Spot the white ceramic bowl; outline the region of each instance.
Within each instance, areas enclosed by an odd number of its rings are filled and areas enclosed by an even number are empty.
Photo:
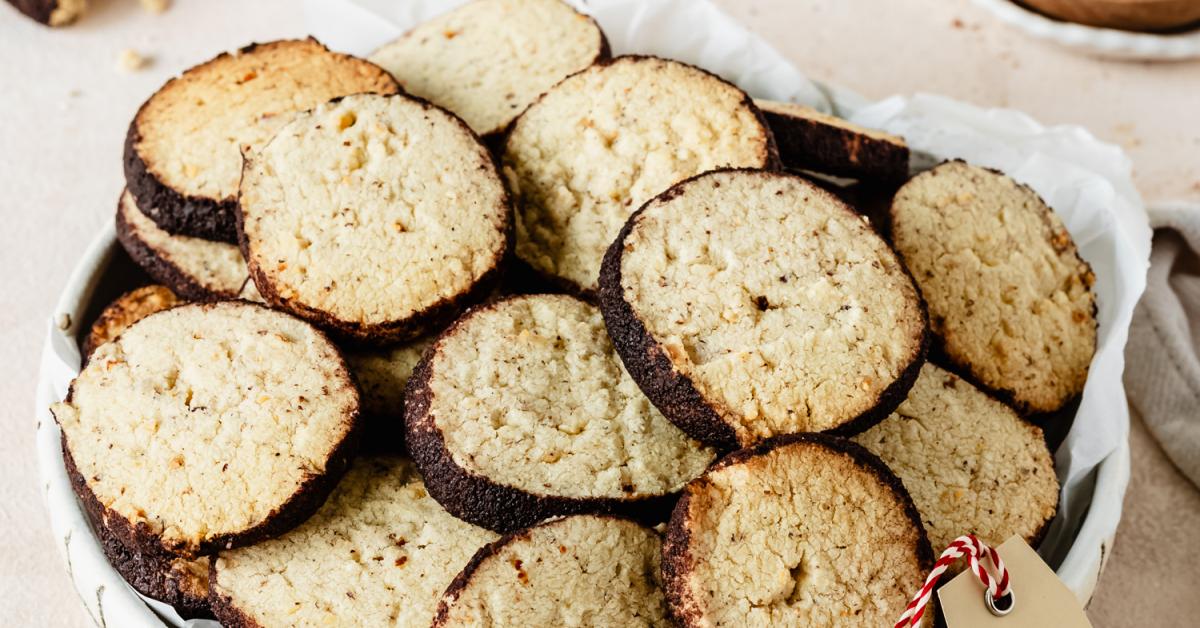
[[[1117,59],[1171,61],[1184,60],[1200,57],[1200,29],[1171,34],[1143,33],[1096,27],[1056,20],[1026,8],[1009,0],[973,0],[977,4],[987,9],[1002,21],[1023,31],[1033,37],[1098,56]]]
[[[1127,436],[1129,416],[1121,382],[1123,349],[1133,308],[1144,287],[1150,235],[1144,208],[1131,181],[1130,163],[1119,148],[1100,142],[1078,127],[1045,127],[1017,111],[981,108],[934,96],[893,97],[873,104],[847,91],[812,83],[768,45],[708,2],[695,0],[571,0],[597,17],[617,52],[649,52],[694,63],[719,73],[758,97],[798,101],[907,137],[919,165],[956,157],[1004,170],[1035,188],[1061,214],[1085,257],[1096,271],[1100,310],[1100,342],[1074,430],[1055,458],[1065,485],[1060,511],[1041,550],[1065,584],[1085,603],[1092,595],[1118,523],[1129,472]],[[139,597],[106,562],[63,470],[59,431],[46,408],[63,397],[79,366],[78,338],[82,325],[122,283],[122,256],[110,225],[93,240],[68,282],[49,321],[36,398],[38,458],[52,529],[81,600],[98,624],[136,628],[184,624],[168,607]],[[306,0],[304,7],[311,32],[331,47],[359,54],[451,6],[446,0]],[[196,628],[215,622],[187,622]]]
[[[162,628],[167,625],[194,628],[215,628],[218,623],[200,620],[184,621],[166,605],[146,599],[135,592],[107,562],[70,485],[63,466],[59,429],[47,409],[50,404],[65,397],[67,387],[79,368],[78,334],[99,303],[92,295],[122,289],[128,280],[108,272],[113,260],[123,255],[110,225],[96,236],[76,267],[62,293],[48,327],[36,396],[37,410],[37,455],[52,530],[72,581],[88,611],[98,626],[120,626],[124,628]],[[1058,573],[1084,604],[1090,600],[1112,543],[1130,473],[1128,444],[1124,442],[1100,463],[1085,495],[1078,496],[1091,504],[1079,530],[1074,534]]]

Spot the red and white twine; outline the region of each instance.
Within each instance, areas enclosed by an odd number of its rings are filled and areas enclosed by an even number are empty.
[[[996,550],[988,546],[973,535],[965,535],[954,540],[940,556],[921,589],[909,604],[893,628],[909,628],[918,626],[939,579],[950,566],[963,556],[968,556],[970,570],[975,574],[992,598],[998,600],[1008,595],[1011,591],[1009,573]],[[994,578],[980,562],[985,555],[990,560],[998,576]]]

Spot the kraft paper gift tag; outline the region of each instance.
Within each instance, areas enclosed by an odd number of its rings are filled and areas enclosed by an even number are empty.
[[[985,603],[984,587],[970,570],[964,570],[938,591],[938,598],[948,628],[1092,628],[1090,623],[1075,596],[1022,538],[1015,536],[996,548],[1008,570],[1013,593],[1012,612],[1003,616],[994,616]]]

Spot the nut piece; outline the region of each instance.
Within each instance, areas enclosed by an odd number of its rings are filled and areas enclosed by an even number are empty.
[[[127,72],[133,72],[138,71],[146,67],[149,63],[149,59],[132,49],[125,49],[120,52],[117,63],[118,69]]]
[[[145,11],[155,14],[160,14],[165,12],[170,6],[170,0],[140,0],[140,4]]]

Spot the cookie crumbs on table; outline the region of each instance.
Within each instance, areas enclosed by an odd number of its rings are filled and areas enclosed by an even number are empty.
[[[117,61],[117,68],[125,72],[134,72],[139,71],[147,67],[151,62],[151,58],[133,49],[128,48],[123,50],[118,54]]]

